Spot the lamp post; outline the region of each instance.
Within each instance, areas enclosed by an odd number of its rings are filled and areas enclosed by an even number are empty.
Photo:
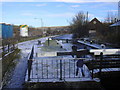
[[[42,18],[33,18],[41,21],[41,27],[43,27],[43,22]]]

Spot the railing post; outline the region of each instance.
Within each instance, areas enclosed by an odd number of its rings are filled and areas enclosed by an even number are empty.
[[[30,58],[28,61],[28,81],[30,81],[30,76],[31,70],[32,60]]]
[[[60,80],[62,80],[62,60],[60,60]]]
[[[94,69],[92,69],[92,78],[93,80],[93,75]]]
[[[91,63],[92,69],[92,73],[91,74],[93,80],[94,68],[94,60],[93,58]],[[95,58],[96,58],[96,57],[95,56]]]
[[[103,54],[101,51],[100,56],[100,63],[99,72],[99,76],[101,80],[101,78],[102,66]]]

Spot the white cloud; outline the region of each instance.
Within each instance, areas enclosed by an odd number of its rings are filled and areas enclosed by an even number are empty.
[[[118,10],[107,10],[104,12],[118,12]]]
[[[120,0],[113,0],[115,1],[111,0],[56,0],[54,1],[63,2],[73,2],[77,3],[88,2],[118,2]]]
[[[63,7],[64,5],[65,4],[60,4],[55,7]]]
[[[80,7],[80,5],[73,5],[70,7]]]
[[[120,0],[0,0],[3,2],[73,2],[77,3],[86,2],[118,2]]]
[[[63,13],[51,14],[45,16],[52,17],[71,17],[75,15],[74,13],[66,12],[67,13]]]
[[[41,4],[37,4],[35,5],[39,7],[46,6],[48,5],[45,3]]]
[[[1,2],[34,2],[36,0],[1,0]]]
[[[37,16],[35,14],[28,12],[20,14],[23,16]]]

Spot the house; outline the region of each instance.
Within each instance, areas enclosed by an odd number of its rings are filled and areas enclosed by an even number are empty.
[[[115,23],[109,26],[114,27],[120,27],[120,20]]]
[[[95,37],[101,33],[102,33],[104,29],[103,30],[104,26],[97,18],[95,18],[91,20],[88,24],[88,29],[89,37]]]
[[[116,30],[120,30],[120,0],[118,3],[118,21],[111,25],[110,26],[110,27],[115,29]]]

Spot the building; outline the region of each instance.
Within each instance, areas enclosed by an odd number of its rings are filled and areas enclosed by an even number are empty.
[[[118,3],[118,18],[120,21],[120,0]]]
[[[0,38],[5,39],[14,37],[13,36],[13,25],[10,24],[0,23],[0,35],[1,33]]]
[[[109,26],[112,27],[117,27],[118,30],[120,27],[120,0],[118,3],[118,21],[115,23]]]
[[[92,19],[88,24],[88,29],[89,37],[95,37],[99,34],[103,32],[103,24],[96,18]]]
[[[28,26],[26,25],[20,25],[20,36],[25,37],[29,36],[28,35]]]

